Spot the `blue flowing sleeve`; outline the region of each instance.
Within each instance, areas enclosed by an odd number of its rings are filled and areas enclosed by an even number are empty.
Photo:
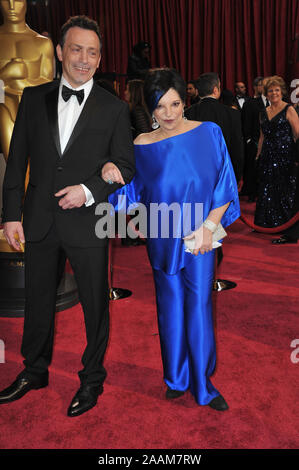
[[[221,167],[213,194],[212,201],[211,210],[218,208],[230,202],[229,206],[222,218],[221,223],[223,227],[227,227],[240,217],[240,208],[237,184],[232,164],[222,132],[218,126],[214,126],[214,135],[222,163]]]
[[[127,213],[128,208],[133,209],[137,207],[142,199],[143,188],[141,182],[140,178],[135,174],[134,178],[132,179],[130,183],[125,185],[118,189],[113,193],[109,195],[108,199],[109,203],[113,205],[115,211],[123,212]]]

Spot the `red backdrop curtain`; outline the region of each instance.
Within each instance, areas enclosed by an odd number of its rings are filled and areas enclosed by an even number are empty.
[[[126,74],[127,60],[132,50],[133,45],[143,38],[152,44],[151,59],[153,66],[171,66],[179,70],[186,79],[197,78],[203,71],[216,71],[220,73],[223,86],[232,89],[236,80],[245,81],[252,92],[251,84],[254,77],[278,74],[285,78],[288,84],[295,78],[299,78],[298,62],[299,42],[299,0],[87,0],[38,0],[28,1],[27,22],[33,29],[41,31],[48,30],[53,38],[53,43],[57,43],[60,27],[70,15],[85,14],[97,20],[101,27],[103,38],[103,45],[101,71]]]

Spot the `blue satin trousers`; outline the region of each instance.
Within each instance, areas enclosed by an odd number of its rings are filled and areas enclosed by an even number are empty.
[[[210,252],[196,257],[190,254],[194,259],[185,267],[173,275],[168,275],[164,271],[153,269],[154,275],[160,340],[165,382],[171,389],[183,391],[190,390],[198,404],[206,405],[214,398],[220,394],[211,383],[210,378],[214,370],[216,362],[216,353],[212,309],[212,292],[215,256],[215,249]]]

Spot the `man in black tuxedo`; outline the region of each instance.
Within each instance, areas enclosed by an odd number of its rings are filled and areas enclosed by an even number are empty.
[[[199,103],[193,105],[185,111],[185,115],[189,120],[204,121],[211,121],[217,124],[221,128],[233,166],[237,182],[241,180],[243,169],[244,153],[244,149],[241,124],[241,117],[238,111],[227,106],[219,102],[220,92],[220,79],[218,74],[213,72],[202,74],[197,81],[197,86],[199,93],[201,99]]]
[[[99,239],[95,233],[95,226],[98,219],[95,214],[96,204],[107,201],[109,194],[132,179],[134,172],[134,160],[128,108],[126,104],[93,82],[93,76],[100,62],[101,39],[97,23],[84,16],[72,17],[62,28],[61,41],[57,48],[57,55],[62,64],[63,75],[60,82],[56,81],[24,90],[13,133],[3,186],[3,211],[4,233],[9,244],[17,250],[26,239],[25,256],[25,281],[26,299],[22,348],[25,368],[12,385],[0,393],[0,403],[5,403],[19,399],[30,390],[48,386],[48,367],[51,361],[54,331],[54,321],[58,268],[61,257],[68,257],[76,279],[85,321],[87,345],[82,358],[83,370],[79,372],[81,385],[68,410],[68,416],[78,416],[96,405],[98,397],[103,391],[103,385],[106,375],[103,360],[107,344],[109,326],[108,265],[108,238]],[[30,175],[23,208],[24,183],[28,157],[30,158]],[[106,182],[100,177],[103,166],[110,180]]]
[[[246,93],[246,85],[243,83],[245,82],[236,82],[234,87],[235,89],[235,96],[237,105],[239,110],[241,111],[244,105],[250,98]]]
[[[243,185],[241,195],[247,195],[249,202],[254,202],[256,197],[257,191],[256,156],[258,143],[260,135],[260,114],[269,104],[267,99],[263,94],[263,77],[256,77],[253,82],[253,85],[255,96],[246,101],[243,106],[241,115],[242,117],[242,126],[245,145],[245,161],[243,177]]]

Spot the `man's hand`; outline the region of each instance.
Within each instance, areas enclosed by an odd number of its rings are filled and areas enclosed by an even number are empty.
[[[125,185],[125,181],[124,181],[121,173],[117,166],[111,162],[108,162],[103,166],[102,171],[102,178],[105,182],[109,182],[118,183]]]
[[[65,196],[61,198],[59,202],[59,206],[63,209],[69,209],[78,208],[85,204],[86,200],[85,192],[84,191],[81,185],[77,185],[73,186],[69,186],[62,189],[55,194],[56,198],[57,197]]]
[[[18,221],[14,222],[8,222],[4,223],[3,232],[6,239],[9,245],[18,251],[23,251],[23,247],[20,245],[25,243],[25,239],[24,234],[22,223]]]

